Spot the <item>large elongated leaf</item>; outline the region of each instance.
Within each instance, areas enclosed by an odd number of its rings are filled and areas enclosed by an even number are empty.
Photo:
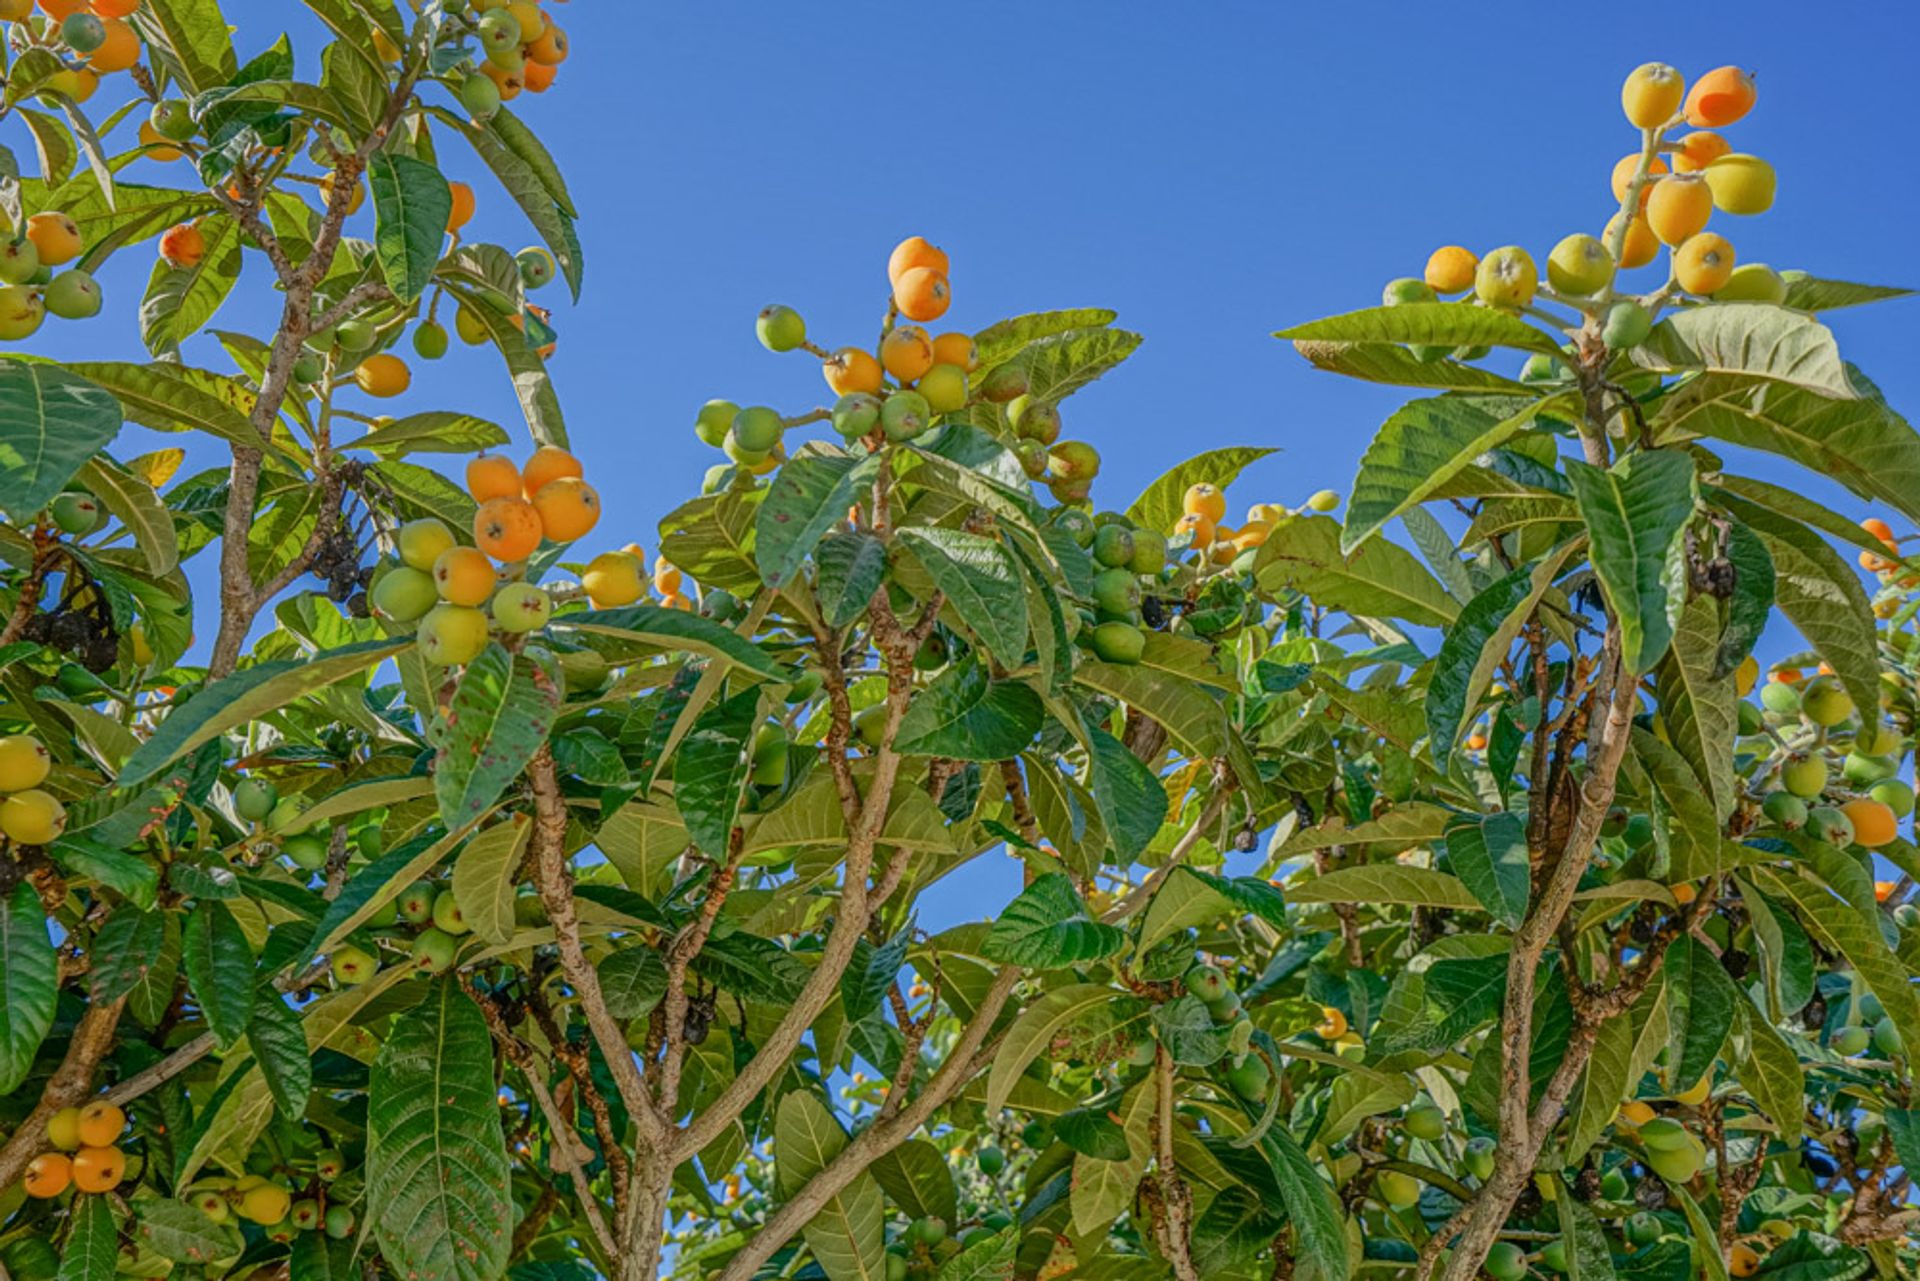
[[[175,267],[164,260],[156,261],[140,310],[141,333],[144,346],[157,357],[165,357],[203,329],[227,299],[239,279],[243,261],[241,228],[233,218],[223,215],[206,218],[200,224],[206,247],[200,260],[191,266]]]
[[[1131,1030],[1135,1037],[1145,1029],[1149,1007],[1141,1001],[1104,984],[1077,984],[1052,989],[1031,1003],[1008,1031],[995,1055],[987,1077],[986,1107],[993,1114],[1005,1106],[1028,1068],[1058,1038],[1080,1027],[1095,1027],[1104,1035],[1116,1036]]]
[[[39,898],[31,882],[22,878],[0,904],[0,1093],[11,1093],[29,1076],[37,1052],[52,1024],[58,988],[57,959]]]
[[[1319,340],[1296,340],[1293,347],[1315,368],[1371,382],[1441,390],[1512,392],[1524,394],[1529,390],[1524,383],[1478,366],[1454,360],[1421,360],[1405,348],[1386,344],[1342,342]]]
[[[1289,587],[1305,594],[1317,604],[1359,615],[1399,619],[1420,626],[1446,626],[1461,609],[1410,551],[1380,538],[1368,541],[1349,556],[1340,552],[1340,523],[1327,516],[1297,516],[1273,529],[1260,551],[1253,570],[1261,586],[1271,592]]]
[[[378,150],[367,163],[367,183],[373,188],[374,250],[388,286],[404,302],[413,302],[433,281],[433,270],[440,264],[440,246],[447,236],[447,218],[453,211],[453,193],[437,168],[422,160]]]
[[[1483,307],[1437,302],[1375,307],[1337,315],[1276,332],[1275,337],[1296,343],[1321,341],[1362,344],[1419,345],[1445,347],[1501,346],[1551,355],[1560,354],[1554,337],[1514,315]]]
[[[1518,396],[1444,396],[1410,401],[1386,420],[1363,455],[1340,539],[1342,552],[1351,552],[1398,515],[1423,502],[1460,471],[1528,425],[1536,417],[1571,401],[1571,392],[1545,398]]]
[[[1289,882],[1286,888],[1288,898],[1294,902],[1377,903],[1478,910],[1481,904],[1460,879],[1436,870],[1386,862],[1337,869],[1306,882]]]
[[[1783,305],[1798,310],[1816,312],[1856,306],[1889,299],[1911,296],[1914,291],[1907,288],[1854,283],[1801,275],[1790,282]]]
[[[1632,454],[1607,471],[1572,459],[1566,465],[1589,532],[1592,562],[1610,610],[1620,623],[1623,661],[1635,673],[1646,672],[1664,655],[1672,636],[1673,619],[1684,602],[1685,572],[1681,532],[1694,511],[1696,481],[1692,459],[1682,452],[1662,450]]]
[[[1526,913],[1530,889],[1530,865],[1524,819],[1513,813],[1502,811],[1448,828],[1446,840],[1450,862],[1456,873],[1496,920],[1516,929]]]
[[[1759,887],[1777,899],[1791,901],[1814,941],[1845,958],[1875,997],[1879,999],[1904,1041],[1912,1031],[1920,1034],[1920,1002],[1898,957],[1889,949],[1877,929],[1869,925],[1854,907],[1808,879],[1762,867],[1753,869],[1753,876]]]
[[[994,761],[1012,758],[1032,742],[1045,717],[1041,698],[1022,682],[990,679],[982,664],[966,662],[953,664],[913,701],[903,718],[895,745],[902,754],[940,756],[961,760]]]
[[[1736,734],[1738,700],[1731,674],[1714,675],[1720,647],[1720,624],[1711,598],[1699,597],[1685,606],[1670,649],[1656,670],[1656,694],[1669,739],[1693,769],[1724,821],[1737,799],[1737,784],[1733,770],[1733,745]]]
[[[489,943],[503,944],[511,938],[515,928],[514,905],[518,872],[531,837],[533,824],[526,815],[517,813],[507,820],[487,827],[470,840],[455,862],[451,887],[460,911],[477,937]]]
[[[288,1120],[298,1122],[305,1114],[312,1082],[312,1066],[307,1037],[300,1017],[271,985],[262,984],[254,999],[254,1006],[247,1028],[247,1040],[278,1110]]]
[[[1103,1231],[1132,1203],[1137,1185],[1144,1174],[1152,1151],[1150,1127],[1154,1112],[1155,1093],[1149,1080],[1133,1084],[1114,1111],[1127,1143],[1128,1155],[1122,1160],[1105,1160],[1083,1154],[1076,1155],[1069,1201],[1074,1231],[1082,1237]]]
[[[513,1215],[508,1190],[509,1167],[494,1086],[492,1041],[480,1011],[449,976],[435,983],[424,1001],[395,1023],[373,1066],[368,1097],[367,1201],[371,1229],[384,1255],[397,1270],[420,1281],[493,1281],[505,1272]]]
[[[829,534],[816,544],[814,551],[817,568],[816,594],[826,626],[837,628],[852,622],[862,614],[883,581],[887,565],[885,543],[870,534],[857,532]]]
[[[1681,310],[1669,314],[1630,355],[1639,366],[1670,374],[1701,372],[1762,378],[1813,390],[1830,397],[1850,398],[1856,395],[1830,329],[1807,315],[1774,305],[1758,303],[1729,303]]]
[[[1028,615],[1026,595],[1018,565],[998,539],[964,531],[932,527],[913,527],[900,530],[897,536],[931,578],[965,626],[972,630],[986,649],[1008,666],[1018,665],[1028,649]]]
[[[141,909],[125,904],[113,912],[95,935],[89,953],[89,973],[92,999],[99,1002],[111,1001],[133,990],[160,960],[165,948],[167,913]]]
[[[172,516],[151,485],[134,475],[103,454],[97,454],[84,463],[77,475],[80,484],[102,502],[111,515],[118,519],[133,538],[144,555],[147,571],[156,576],[164,576],[175,568],[179,560],[177,536]]]
[[[1089,783],[1114,855],[1123,863],[1129,863],[1143,853],[1162,827],[1169,804],[1164,784],[1155,773],[1117,738],[1097,725],[1087,728],[1086,739],[1093,765]]]
[[[1687,1088],[1702,1077],[1711,1066],[1732,1027],[1740,994],[1717,957],[1689,936],[1681,936],[1669,946],[1664,971],[1669,1027],[1668,1059],[1671,1066],[1669,1075],[1676,1088]]]
[[[783,464],[756,516],[755,554],[762,578],[770,587],[781,587],[788,582],[834,524],[844,519],[850,503],[861,488],[870,483],[879,466],[879,454],[857,459],[848,454],[807,451]]]
[[[903,1212],[914,1218],[937,1217],[951,1223],[956,1219],[958,1196],[953,1173],[940,1149],[927,1139],[910,1139],[874,1162],[872,1172],[889,1199]]]
[[[1444,768],[1468,721],[1516,637],[1571,555],[1581,547],[1579,539],[1570,540],[1534,566],[1518,568],[1475,595],[1448,629],[1435,662],[1424,706],[1432,753],[1437,764]]]
[[[1271,448],[1237,446],[1210,450],[1189,459],[1164,473],[1150,484],[1125,512],[1128,518],[1141,528],[1170,532],[1183,513],[1183,496],[1193,484],[1203,482],[1225,489],[1247,467],[1274,452]]]
[[[1661,402],[1652,422],[1663,442],[1706,436],[1785,457],[1817,474],[1831,478],[1862,497],[1885,502],[1911,519],[1920,520],[1920,436],[1876,394],[1843,400],[1795,385],[1736,375],[1700,375]]]
[[[1052,873],[1035,879],[994,921],[982,946],[982,954],[993,961],[1039,969],[1059,968],[1112,955],[1127,945],[1124,931],[1093,919],[1066,874]]]
[[[119,1250],[119,1231],[109,1196],[83,1194],[75,1197],[69,1214],[70,1226],[61,1254],[55,1281],[111,1281],[116,1275]]]
[[[136,11],[134,19],[150,42],[164,54],[164,60],[186,88],[196,95],[228,85],[236,76],[238,65],[229,34],[229,26],[217,0],[153,0]]]
[[[864,1172],[826,1204],[803,1228],[803,1236],[830,1281],[879,1281],[885,1270],[884,1197],[872,1174]],[[783,1094],[776,1110],[774,1129],[776,1185],[783,1196],[792,1196],[846,1148],[847,1135],[825,1104],[812,1091],[801,1089]]]
[[[1774,595],[1780,609],[1833,670],[1858,707],[1878,707],[1879,660],[1872,606],[1854,570],[1815,532],[1744,500],[1723,496],[1722,502],[1761,541],[1775,568]]]
[[[1734,1058],[1735,1071],[1742,1085],[1775,1126],[1782,1139],[1788,1143],[1798,1143],[1806,1111],[1804,1070],[1794,1049],[1760,1010],[1743,1001],[1740,1007],[1746,1032],[1747,1052]]]
[[[253,1009],[254,958],[244,932],[227,904],[218,900],[202,900],[186,918],[183,942],[183,964],[192,992],[217,1039],[229,1046],[245,1033]]]
[[[0,359],[0,506],[23,525],[64,488],[90,457],[114,438],[123,423],[120,407],[112,394],[94,382],[53,365]]]
[[[1615,1119],[1616,1113],[1669,1040],[1663,978],[1657,976],[1628,1011],[1610,1018],[1600,1026],[1578,1096],[1571,1107],[1572,1123],[1568,1140],[1569,1159],[1581,1157]]]
[[[759,690],[750,688],[702,713],[676,753],[674,769],[675,801],[681,820],[696,845],[716,859],[725,859],[749,764],[749,748],[758,716]]]
[[[657,647],[663,651],[689,651],[706,658],[717,659],[763,678],[787,680],[791,675],[763,649],[738,635],[733,629],[702,616],[657,605],[641,604],[614,609],[565,614],[551,625],[557,633],[576,631]]]
[[[528,652],[513,656],[497,643],[492,643],[464,669],[447,714],[435,719],[428,732],[437,749],[434,777],[442,822],[451,830],[463,827],[487,812],[545,743],[564,698],[564,681],[556,663],[547,655]]]
[[[260,663],[213,682],[187,703],[173,710],[122,768],[118,784],[123,790],[154,778],[174,762],[227,730],[248,723],[334,683],[361,674],[413,643],[406,639],[365,641],[301,658]]]
[[[237,1257],[245,1244],[237,1224],[230,1222],[216,1224],[196,1208],[182,1201],[161,1197],[148,1197],[133,1201],[135,1212],[134,1233],[141,1245],[164,1259],[191,1266],[211,1266]],[[85,1199],[106,1201],[105,1197]]]
[[[578,298],[585,264],[571,214],[556,201],[540,171],[490,127],[476,125],[444,109],[432,108],[432,113],[465,137],[524,213],[555,258],[574,298]]]

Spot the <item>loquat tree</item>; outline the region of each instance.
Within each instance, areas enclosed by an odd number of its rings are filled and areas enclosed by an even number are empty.
[[[1446,250],[1378,307],[1285,332],[1317,366],[1440,393],[1396,413],[1367,452],[1342,523],[1332,490],[1226,522],[1225,490],[1265,448],[1216,448],[1168,472],[1123,510],[1095,510],[1098,449],[1062,435],[1064,399],[1124,361],[1141,341],[1092,308],[930,333],[953,304],[947,255],[916,236],[894,250],[877,340],[828,348],[784,305],[759,314],[761,344],[820,362],[830,405],[704,406],[694,430],[727,456],[661,525],[657,559],[608,535],[543,363],[555,334],[527,291],[581,275],[571,200],[546,151],[501,100],[549,85],[567,39],[540,4],[308,0],[332,36],[308,81],[283,40],[241,66],[215,0],[12,4],[5,109],[28,124],[44,173],[6,183],[0,324],[10,339],[101,305],[91,272],[111,254],[157,239],[139,362],[0,359],[0,447],[26,462],[0,476],[0,835],[0,1260],[15,1278],[365,1274],[434,1281],[583,1277],[1194,1278],[1557,1271],[1573,1277],[1898,1274],[1918,1259],[1906,1171],[1920,1155],[1904,1039],[1919,1032],[1904,758],[1915,723],[1913,564],[1889,525],[1856,526],[1788,487],[1729,473],[1718,446],[1778,453],[1912,519],[1920,439],[1839,355],[1817,312],[1901,292],[1741,267],[1707,221],[1770,203],[1772,171],[1677,127],[1732,125],[1754,96],[1740,72],[1636,71],[1623,101],[1641,136],[1608,237],[1563,241],[1542,284],[1527,252]],[[536,447],[516,463],[498,426],[453,410],[383,419],[350,406],[410,390],[402,338],[425,360],[447,355],[446,305],[462,338],[503,356]],[[459,237],[476,196],[444,177],[435,143],[459,135],[545,242],[518,255]],[[1019,893],[990,919],[932,933],[917,922],[954,871],[982,857],[1018,862]],[[282,298],[272,336],[216,333],[229,373],[186,363],[251,255]],[[138,153],[110,157],[79,103],[123,71],[151,115]],[[115,458],[124,422],[218,441],[229,465],[175,480],[176,452]],[[218,556],[209,661],[184,666],[196,615],[181,562]],[[1756,640],[1777,611],[1806,637],[1753,703]],[[1667,283],[1636,294],[1618,277],[1652,238],[1673,246]],[[193,161],[192,188],[143,187],[120,176],[138,158]],[[1872,599],[1828,540],[1859,544],[1882,587]],[[468,454],[461,485],[408,458]],[[1518,380],[1483,364],[1492,347],[1528,355]],[[366,181],[372,239],[350,235]],[[1398,519],[1420,556],[1380,536]]]

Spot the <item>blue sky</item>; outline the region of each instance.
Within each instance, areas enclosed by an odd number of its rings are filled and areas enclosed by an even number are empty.
[[[1027,310],[1106,305],[1147,339],[1132,361],[1062,406],[1067,434],[1094,441],[1108,460],[1095,498],[1121,508],[1154,476],[1200,448],[1239,443],[1280,448],[1229,492],[1233,522],[1251,501],[1297,502],[1321,486],[1345,490],[1372,431],[1405,394],[1313,372],[1271,330],[1375,302],[1387,278],[1417,273],[1433,246],[1523,244],[1540,257],[1565,233],[1600,230],[1611,210],[1607,174],[1637,139],[1619,113],[1618,83],[1640,61],[1672,61],[1689,76],[1731,62],[1758,72],[1759,106],[1729,136],[1777,166],[1781,194],[1766,217],[1715,220],[1741,257],[1845,279],[1920,285],[1913,210],[1920,205],[1910,78],[1920,23],[1909,6],[1874,3],[1700,5],[1615,4],[1600,17],[1548,5],[997,3],[914,10],[874,3],[653,5],[580,0],[551,7],[573,38],[573,55],[550,94],[516,103],[557,153],[581,210],[588,288],[577,308],[550,289],[561,346],[552,367],[576,445],[605,501],[604,543],[656,545],[656,519],[692,493],[717,455],[691,434],[694,411],[713,396],[800,412],[826,400],[812,359],[765,354],[752,336],[755,311],[776,300],[798,308],[821,343],[870,342],[886,300],[885,256],[903,235],[922,233],[951,252],[955,303],[944,325],[974,329]],[[1920,301],[1903,301],[1834,316],[1842,346],[1912,418],[1920,409]],[[135,313],[150,261],[142,247],[107,270],[108,314],[84,325],[50,323],[33,348],[53,355],[139,358]],[[409,408],[470,409],[524,432],[497,357],[459,346],[439,365],[418,364]],[[245,57],[290,25],[304,69],[315,65],[318,33],[293,0],[226,0]],[[534,239],[507,199],[450,140],[442,155],[482,193],[472,233],[516,247]],[[247,265],[255,302],[234,304],[218,323],[264,327],[265,271],[257,256]],[[1830,486],[1819,494],[1856,516],[1868,510]],[[143,161],[128,179],[183,180]]]

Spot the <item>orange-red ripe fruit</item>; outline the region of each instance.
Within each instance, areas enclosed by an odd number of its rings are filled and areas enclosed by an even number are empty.
[[[466,482],[470,496],[477,502],[484,502],[492,498],[522,496],[523,482],[519,468],[503,455],[480,454],[468,462],[466,469]]]
[[[523,495],[530,498],[551,481],[565,477],[580,478],[584,476],[584,467],[574,456],[559,447],[549,445],[538,448],[522,469]]]
[[[1723,66],[1707,73],[1696,82],[1686,97],[1684,112],[1686,123],[1696,127],[1717,128],[1732,124],[1743,118],[1753,107],[1758,93],[1751,73],[1732,66]]]
[[[522,498],[504,497],[489,500],[481,504],[475,514],[473,531],[476,546],[496,560],[510,562],[523,560],[538,548],[542,535],[542,525],[539,515],[531,503]]]

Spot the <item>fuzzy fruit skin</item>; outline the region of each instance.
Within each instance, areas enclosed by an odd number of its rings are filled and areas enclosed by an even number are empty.
[[[715,448],[720,448],[726,439],[735,416],[741,412],[740,407],[732,402],[722,399],[708,400],[697,414],[695,424],[695,434],[704,443]]]
[[[380,616],[399,624],[416,622],[432,609],[439,599],[433,575],[407,565],[390,567],[375,583],[370,593],[370,604]]]
[[[418,882],[400,895],[397,901],[398,916],[410,925],[422,925],[430,921],[436,891],[432,883]]]
[[[1142,660],[1145,647],[1145,633],[1130,623],[1117,620],[1102,622],[1095,626],[1089,639],[1092,650],[1102,661],[1118,665],[1136,665]]]
[[[1814,806],[1809,811],[1807,830],[1809,835],[1816,839],[1840,848],[1851,846],[1855,841],[1855,832],[1849,817],[1839,809],[1827,806]]]
[[[1265,1060],[1255,1055],[1248,1055],[1238,1064],[1230,1068],[1227,1073],[1228,1082],[1237,1094],[1250,1102],[1258,1104],[1264,1102],[1271,1087],[1272,1074]]]
[[[397,548],[401,561],[406,565],[422,572],[430,572],[439,556],[455,544],[454,534],[444,523],[435,518],[426,517],[407,522],[401,526],[397,538]]]
[[[1658,239],[1652,232],[1643,215],[1635,215],[1628,222],[1621,244],[1619,264],[1622,269],[1632,269],[1646,265],[1656,257],[1660,247]],[[1621,215],[1616,214],[1609,220],[1602,239],[1611,246],[1621,222]]]
[[[344,985],[355,986],[367,982],[378,972],[379,966],[375,958],[361,949],[347,945],[335,949],[330,958],[330,969],[335,979]]]
[[[628,552],[603,552],[590,561],[582,577],[582,584],[596,608],[616,608],[631,604],[641,599],[646,591],[641,562]]]
[[[1680,245],[1705,229],[1714,209],[1713,195],[1705,179],[1694,175],[1676,175],[1656,184],[1645,210],[1648,226],[1662,242],[1670,246]]]
[[[1854,703],[1837,680],[1823,676],[1808,682],[1801,692],[1802,714],[1815,724],[1827,728],[1835,727],[1854,713]]]
[[[1678,71],[1667,63],[1649,62],[1638,67],[1627,77],[1622,89],[1622,108],[1629,122],[1638,128],[1649,129],[1665,124],[1681,106],[1685,89],[1684,79]]]
[[[1803,799],[1787,791],[1777,791],[1769,794],[1763,802],[1763,812],[1769,820],[1788,831],[1797,831],[1806,824],[1808,811]]]
[[[83,1146],[73,1155],[72,1164],[74,1185],[80,1191],[90,1193],[104,1193],[119,1185],[126,1174],[127,1158],[119,1149],[109,1146]]]
[[[1060,415],[1056,405],[1024,393],[1015,397],[1007,403],[1006,413],[1009,424],[1020,439],[1037,441],[1050,446],[1058,440],[1061,427]]]
[[[1183,979],[1183,983],[1189,993],[1197,997],[1205,1004],[1221,1001],[1231,990],[1224,975],[1218,968],[1208,964],[1200,964],[1189,969]]]
[[[451,936],[461,936],[471,931],[471,925],[466,920],[451,890],[443,890],[434,900],[432,919],[434,927]]]
[[[1134,552],[1134,541],[1131,531],[1122,525],[1108,524],[1097,528],[1092,548],[1093,558],[1101,566],[1109,568],[1125,566],[1130,563]]]
[[[74,269],[56,275],[45,290],[44,301],[47,310],[56,317],[72,320],[86,319],[98,315],[102,307],[102,295],[93,277],[85,271]]]
[[[862,437],[871,432],[880,420],[882,406],[878,397],[862,392],[852,392],[840,397],[831,410],[831,424],[838,433],[850,440]]]
[[[1523,1281],[1529,1271],[1524,1250],[1515,1242],[1502,1240],[1495,1242],[1489,1251],[1484,1265],[1487,1275],[1495,1281]]]
[[[762,345],[772,352],[780,353],[796,349],[806,341],[806,327],[804,319],[793,308],[776,304],[762,308],[756,319],[756,334]]]
[[[33,241],[24,237],[0,245],[0,282],[17,285],[28,283],[40,270],[39,253]]]
[[[921,325],[899,325],[888,332],[881,343],[880,357],[883,368],[902,385],[911,384],[924,375],[934,362],[932,339]]]
[[[1494,250],[1481,260],[1476,271],[1475,296],[1488,305],[1512,309],[1522,308],[1531,303],[1538,286],[1538,272],[1531,255],[1519,246],[1508,246]]]
[[[1576,233],[1563,238],[1550,253],[1548,261],[1548,279],[1554,290],[1574,296],[1583,296],[1595,293],[1605,287],[1612,278],[1614,270],[1613,258],[1599,238],[1585,233]]]
[[[1824,760],[1816,756],[1802,756],[1789,759],[1783,766],[1781,772],[1782,787],[1795,796],[1805,799],[1817,798],[1825,789],[1829,776],[1828,767]]]
[[[1482,1181],[1491,1176],[1494,1166],[1494,1156],[1495,1144],[1493,1140],[1484,1136],[1477,1136],[1466,1144],[1463,1160],[1469,1174],[1473,1177]]]
[[[355,382],[363,392],[376,398],[391,398],[405,392],[411,385],[411,373],[405,362],[398,357],[383,352],[369,356],[356,367],[354,374]]]
[[[308,871],[317,871],[325,866],[328,858],[328,843],[326,838],[313,833],[301,833],[286,838],[282,845],[282,853],[298,867]]]
[[[1784,302],[1787,295],[1787,283],[1779,273],[1765,263],[1750,263],[1737,266],[1725,286],[1713,295],[1715,302],[1736,301],[1751,301],[1778,304]]]
[[[1840,1055],[1847,1057],[1857,1056],[1865,1052],[1871,1043],[1872,1035],[1871,1029],[1864,1026],[1852,1026],[1840,1030],[1834,1033],[1830,1041],[1830,1048]]]
[[[524,560],[537,549],[543,536],[543,520],[533,504],[524,499],[504,497],[480,504],[475,514],[473,530],[475,543],[482,551],[497,560],[509,563]]]
[[[51,755],[37,738],[27,733],[0,737],[0,792],[16,792],[38,787],[50,774],[52,762]]]
[[[80,1109],[76,1107],[67,1107],[56,1112],[47,1122],[47,1139],[57,1149],[68,1152],[76,1150],[82,1145],[79,1131]]]
[[[433,583],[440,599],[456,606],[477,607],[485,603],[493,593],[496,581],[493,565],[486,555],[474,547],[450,546],[436,558],[432,571]]]
[[[1114,616],[1128,615],[1139,608],[1141,596],[1138,579],[1130,570],[1123,568],[1101,570],[1094,578],[1092,596],[1097,609]]]
[[[1375,1179],[1374,1189],[1384,1203],[1396,1209],[1408,1207],[1417,1204],[1420,1194],[1420,1185],[1418,1180],[1412,1176],[1398,1171],[1388,1170],[1380,1173]]]
[[[1746,216],[1767,212],[1774,203],[1777,185],[1776,173],[1769,163],[1757,156],[1744,153],[1732,153],[1713,160],[1704,170],[1705,181],[1710,190],[1714,207],[1731,215]]]
[[[0,341],[22,341],[37,332],[44,320],[45,314],[44,301],[38,291],[21,285],[11,285],[0,289]]]
[[[894,282],[894,300],[901,314],[910,320],[923,323],[937,320],[946,313],[951,301],[950,289],[946,275],[929,267],[918,267],[902,273]]]
[[[21,1184],[29,1197],[36,1199],[48,1199],[59,1196],[73,1183],[72,1160],[63,1153],[42,1153],[29,1163]]]
[[[1722,237],[1712,232],[1700,232],[1682,243],[1674,252],[1674,277],[1686,292],[1702,295],[1710,295],[1725,287],[1734,270],[1736,261],[1733,246]]]
[[[1915,793],[1913,788],[1903,780],[1889,778],[1876,783],[1869,789],[1869,796],[1887,807],[1898,818],[1905,818],[1913,813],[1915,806]]]
[[[82,1107],[76,1125],[76,1132],[82,1146],[105,1147],[115,1144],[126,1128],[126,1116],[124,1111],[114,1104],[97,1100]]]
[[[37,250],[39,266],[56,268],[79,256],[83,248],[83,241],[77,223],[64,212],[50,211],[33,215],[27,219],[26,234]]]
[[[884,372],[878,360],[871,354],[859,348],[845,347],[836,351],[823,362],[823,374],[829,386],[837,396],[857,392],[871,394],[879,392],[884,380]]]
[[[914,439],[930,425],[933,414],[925,397],[914,391],[898,391],[887,398],[882,407],[881,426],[888,440],[898,443]]]
[[[1602,329],[1603,340],[1611,350],[1625,350],[1638,346],[1651,333],[1651,319],[1643,306],[1633,300],[1622,300],[1609,308]]]
[[[420,651],[429,663],[439,666],[461,666],[478,657],[488,644],[488,618],[480,609],[441,603],[430,610],[421,621],[418,636]]]
[[[470,460],[466,467],[465,476],[469,495],[478,503],[498,497],[512,497],[521,495],[523,482],[519,469],[511,460],[502,455],[482,454]]]
[[[551,599],[547,592],[536,585],[527,583],[510,583],[500,589],[493,598],[490,608],[495,624],[503,631],[514,634],[522,634],[542,628],[551,617],[552,607]]]
[[[1435,1141],[1443,1137],[1447,1131],[1445,1112],[1436,1105],[1429,1103],[1409,1108],[1403,1119],[1403,1128],[1410,1137],[1427,1141]]]
[[[353,1234],[355,1223],[354,1213],[349,1206],[336,1205],[328,1208],[325,1215],[323,1226],[328,1237],[338,1240],[344,1240]]]
[[[936,363],[916,382],[916,390],[925,397],[934,414],[941,415],[957,411],[966,405],[968,393],[966,372],[956,364]]]
[[[57,838],[66,825],[65,809],[55,797],[37,787],[9,794],[0,803],[0,830],[10,839],[23,845],[45,845]]]
[[[1478,258],[1470,251],[1461,246],[1449,245],[1434,250],[1424,267],[1423,280],[1437,295],[1448,295],[1461,293],[1473,287]]]
[[[453,937],[437,927],[430,927],[416,936],[410,955],[410,963],[416,972],[424,974],[438,974],[451,965],[458,951],[458,943]]]

